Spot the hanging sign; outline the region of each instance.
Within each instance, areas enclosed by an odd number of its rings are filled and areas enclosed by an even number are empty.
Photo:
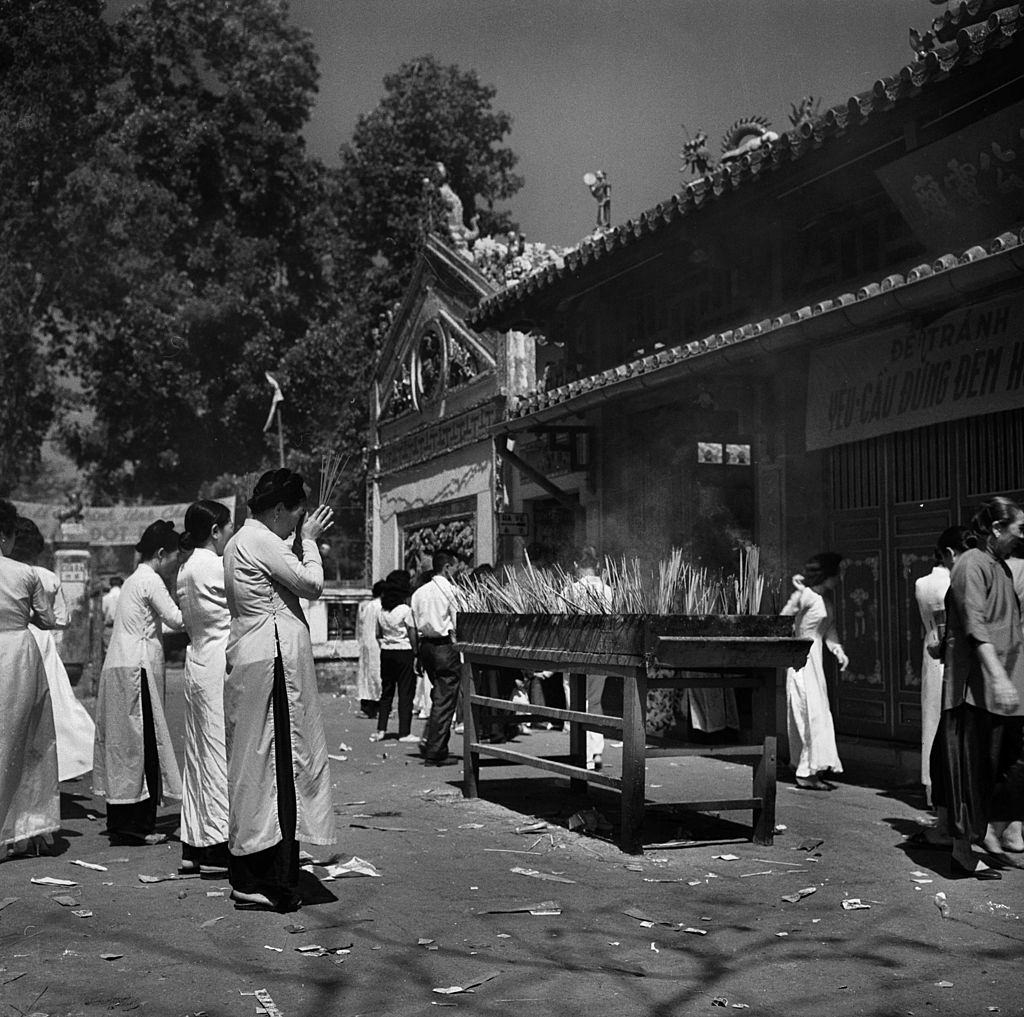
[[[504,511],[497,513],[496,527],[498,536],[527,536],[529,531],[529,518],[527,513]]]
[[[1019,297],[1008,297],[961,309],[924,324],[908,322],[898,327],[812,352],[809,367],[806,424],[806,447],[813,450],[950,420],[1024,407],[1024,301]]]

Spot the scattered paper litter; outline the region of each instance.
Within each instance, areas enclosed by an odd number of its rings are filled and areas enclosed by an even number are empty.
[[[72,860],[70,864],[98,871],[108,871],[106,866],[99,864],[75,859],[77,860]]]
[[[86,918],[93,917],[94,913],[90,910],[76,910],[71,913],[76,916],[82,918]]]
[[[388,826],[363,824],[361,823],[351,823],[349,828],[372,830],[382,832],[411,832],[409,828],[394,827]]]
[[[525,835],[533,833],[545,831],[551,828],[550,824],[545,821],[539,821],[514,828],[514,834]]]
[[[69,887],[73,887],[79,885],[75,881],[46,876],[47,877],[32,877],[30,881],[34,884],[39,885]]]
[[[687,880],[687,885],[692,886],[697,886],[701,884],[701,880],[697,879]]]
[[[69,895],[64,894],[60,894],[50,898],[56,903],[64,907],[75,907],[80,903],[78,899]]]
[[[168,874],[154,875],[139,874],[138,878],[141,883],[152,884],[168,881],[195,879],[201,878],[199,873],[186,873],[182,874],[172,873],[166,873]]]
[[[100,955],[100,958],[107,961],[111,961],[123,958],[124,955],[120,953],[105,953]]]
[[[342,741],[338,746],[338,752],[348,752],[352,751],[351,747]]]
[[[476,988],[488,981],[496,977],[501,972],[493,972],[468,982],[463,985],[455,985],[447,987],[432,988],[432,992],[444,995],[451,995],[471,992]]]
[[[326,866],[326,870],[329,878],[334,879],[362,877],[382,878],[382,873],[375,868],[374,864],[354,855],[349,861],[342,863],[337,863]]]
[[[863,902],[860,898],[850,898],[842,900],[842,908],[845,910],[853,910],[870,909],[871,905]]]
[[[785,895],[781,897],[782,900],[792,903],[796,903],[801,899],[814,893],[817,891],[817,887],[806,887],[797,891],[793,894]]]
[[[304,953],[320,951],[324,949],[320,944],[309,944],[294,948],[296,952]]]
[[[739,860],[740,856],[733,854],[721,854],[712,856],[713,860],[717,860],[730,861]]]
[[[343,762],[348,760],[348,756],[344,754],[332,754],[328,753],[328,758],[332,760],[339,761]]]
[[[224,919],[227,916],[220,916],[207,920],[200,924],[199,928],[206,928],[211,926]]]
[[[486,824],[472,822],[470,823],[460,824],[457,829],[484,829]]]
[[[946,919],[950,917],[950,910],[945,892],[939,891],[934,898],[934,903],[939,910],[942,918]]]
[[[707,934],[707,930],[705,929],[694,927],[686,927],[681,930],[685,933],[698,935],[702,935],[702,936]]]
[[[775,933],[775,937],[781,938],[788,937],[789,933],[785,931],[782,931]]]
[[[205,895],[209,898],[212,897],[224,897],[224,891],[207,891]]]
[[[630,908],[622,912],[625,916],[630,917],[642,923],[647,923],[650,927],[656,924],[668,927],[675,927],[672,923],[656,919],[649,916],[637,908]]]
[[[356,806],[361,806],[367,804],[367,800],[360,800],[356,801],[351,801],[340,803],[341,807]]]
[[[740,1009],[749,1009],[751,1005],[743,1003],[730,1003],[731,1008]]]
[[[552,874],[541,872],[537,870],[520,867],[512,867],[510,872],[538,879],[568,884],[575,884],[576,881],[563,877]]]
[[[916,877],[916,876],[912,878],[912,882],[916,884],[929,884],[934,881],[930,878]]]
[[[254,992],[254,996],[261,1005],[267,1017],[283,1017],[283,1015],[266,989],[259,989]]]
[[[934,983],[936,987],[949,988],[954,987],[954,983],[949,981],[943,980]]]
[[[278,952],[283,952],[283,948],[269,945],[264,945],[264,949],[269,951]]]
[[[660,953],[660,951],[657,946],[655,942],[651,942],[650,947],[651,952]]]
[[[501,906],[483,910],[478,914],[507,914],[528,913],[532,914],[543,913],[561,912],[561,905],[552,899],[535,903],[516,905]]]
[[[306,927],[301,925],[292,923],[285,926],[285,931],[291,934],[297,934],[307,932]]]

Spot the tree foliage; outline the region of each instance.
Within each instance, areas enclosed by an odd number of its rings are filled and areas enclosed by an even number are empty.
[[[0,0],[0,365],[6,398],[0,402],[0,490],[12,488],[38,465],[41,441],[55,422],[64,447],[90,477],[91,499],[188,498],[213,477],[256,470],[274,458],[263,428],[270,393],[263,372],[273,371],[284,384],[286,439],[295,463],[316,477],[318,452],[329,448],[352,457],[338,500],[361,518],[368,388],[377,352],[374,325],[407,284],[425,226],[424,179],[441,160],[469,218],[480,213],[482,231],[509,229],[508,214],[495,208],[522,186],[506,141],[512,118],[492,106],[496,91],[470,72],[423,57],[387,76],[378,108],[361,117],[334,170],[307,154],[302,136],[317,90],[316,56],[309,37],[289,22],[286,0],[147,0],[110,23],[99,0]]]
[[[375,315],[399,296],[408,280],[421,239],[425,177],[431,176],[436,162],[444,162],[451,186],[463,203],[467,224],[479,212],[481,232],[505,232],[513,226],[507,212],[495,209],[495,203],[511,198],[523,184],[513,171],[518,158],[503,144],[513,125],[509,113],[491,108],[496,95],[495,87],[481,83],[475,71],[463,71],[456,65],[443,65],[430,55],[408,62],[384,79],[384,95],[375,110],[359,117],[350,143],[341,149],[341,176],[344,189],[343,224],[351,239],[362,276],[361,306]]]

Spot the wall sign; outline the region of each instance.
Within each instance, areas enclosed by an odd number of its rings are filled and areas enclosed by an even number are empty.
[[[506,511],[496,512],[496,524],[498,536],[527,536],[529,531],[529,517],[527,513]]]
[[[806,447],[814,450],[950,420],[1024,407],[1024,298],[1008,297],[961,309],[924,324],[910,321],[900,327],[812,352],[810,357],[806,423]]]
[[[914,151],[877,171],[881,183],[921,240],[928,246],[946,250],[963,248],[965,237],[982,237],[1010,227],[1024,211],[1024,102],[1016,104],[973,123],[962,131]]]

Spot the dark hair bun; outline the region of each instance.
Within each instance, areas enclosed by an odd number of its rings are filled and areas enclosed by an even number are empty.
[[[840,574],[840,567],[843,560],[843,555],[833,552],[824,552],[813,556],[802,567],[803,580],[806,586],[814,588],[823,582]]]
[[[293,509],[307,499],[302,476],[285,468],[264,473],[256,484],[252,495],[248,501],[248,505],[253,514],[258,515],[282,503],[286,509]]]
[[[179,545],[179,535],[175,530],[173,521],[165,520],[158,520],[146,528],[135,548],[144,561],[151,558],[159,551],[168,552],[177,550]]]

